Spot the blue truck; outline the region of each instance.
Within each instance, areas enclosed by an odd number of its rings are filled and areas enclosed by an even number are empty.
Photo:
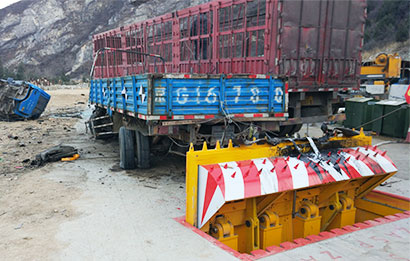
[[[0,78],[0,120],[5,120],[38,119],[45,109],[50,99],[50,95],[36,85],[23,81],[16,81],[10,78],[6,80]]]
[[[184,154],[184,148],[190,144],[198,145],[204,142],[211,146],[215,146],[217,141],[227,145],[229,138],[235,142],[251,142],[256,138],[279,135],[284,131],[278,122],[287,121],[287,95],[286,85],[283,80],[269,75],[179,74],[168,74],[140,74],[132,76],[112,78],[91,79],[89,99],[90,103],[95,105],[95,109],[89,121],[89,127],[96,138],[101,138],[118,134],[120,145],[120,166],[125,169],[142,168],[148,168],[150,153],[158,151],[165,151],[180,154]]]

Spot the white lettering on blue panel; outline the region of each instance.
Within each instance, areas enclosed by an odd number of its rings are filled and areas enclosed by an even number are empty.
[[[207,98],[206,96],[205,101],[210,104],[215,103],[217,100],[217,95],[214,91],[214,89],[217,87],[213,87],[208,90]]]
[[[198,86],[196,90],[197,96],[197,100],[196,98],[197,104],[200,104],[200,86]]]
[[[187,103],[189,95],[185,93],[181,93],[183,92],[187,92],[187,88],[183,87],[182,88],[178,88],[176,92],[177,94],[177,101],[179,104],[183,104]]]
[[[160,87],[155,89],[155,102],[159,103],[163,103],[166,102],[165,96],[166,92],[165,87]]]
[[[282,103],[283,99],[283,91],[281,87],[277,87],[275,90],[275,98],[274,98],[277,103]]]
[[[251,88],[252,95],[250,99],[254,104],[255,104],[259,102],[259,96],[260,90],[256,87],[252,87],[254,88]]]
[[[234,102],[235,100],[235,104],[237,104],[239,102],[239,98],[241,94],[241,86],[234,86],[233,88],[237,93],[237,97],[236,95]]]

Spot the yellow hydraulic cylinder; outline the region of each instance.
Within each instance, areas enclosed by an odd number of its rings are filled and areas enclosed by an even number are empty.
[[[261,249],[265,249],[270,246],[275,246],[273,245],[279,246],[280,243],[282,243],[282,230],[283,226],[279,223],[279,216],[275,213],[269,210],[264,213],[263,213],[259,219],[260,221],[260,247]]]
[[[233,249],[238,249],[238,236],[234,234],[234,228],[231,222],[224,216],[220,216],[216,218],[215,223],[213,223],[210,230],[210,234],[224,244],[228,246]]]
[[[349,197],[346,195],[342,194],[340,195],[339,196],[339,200],[342,206],[342,208],[328,227],[327,230],[331,230],[330,229],[343,227],[349,225],[355,224],[356,209],[354,206],[354,200]]]
[[[299,211],[294,220],[293,223],[294,238],[303,238],[310,235],[315,235],[320,233],[321,219],[319,215],[319,208],[314,204],[307,200],[303,201],[302,205],[299,210]]]
[[[320,215],[322,216],[321,227],[321,231],[322,231],[326,230],[336,217],[342,209],[342,205],[339,200],[339,194],[336,192],[330,197],[328,205],[322,209],[321,208]]]

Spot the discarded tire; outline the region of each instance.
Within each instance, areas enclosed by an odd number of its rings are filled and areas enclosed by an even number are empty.
[[[126,170],[135,169],[136,165],[135,158],[135,142],[134,133],[136,133],[132,130],[126,129],[125,127],[121,127],[119,131],[119,136],[120,158],[120,166],[121,168]]]

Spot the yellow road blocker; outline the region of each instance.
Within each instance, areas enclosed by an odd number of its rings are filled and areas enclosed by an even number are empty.
[[[409,201],[405,198],[395,197],[385,193],[374,192],[373,189],[396,173],[398,169],[385,152],[371,145],[371,138],[361,133],[352,137],[337,136],[329,138],[313,139],[309,138],[285,141],[273,146],[268,144],[233,147],[231,141],[227,148],[220,148],[219,144],[213,149],[207,149],[206,142],[201,150],[195,152],[192,146],[187,154],[187,172],[186,187],[187,193],[186,222],[204,232],[239,253],[254,253],[285,242],[318,234],[322,232],[385,216],[404,212],[410,209]]]

